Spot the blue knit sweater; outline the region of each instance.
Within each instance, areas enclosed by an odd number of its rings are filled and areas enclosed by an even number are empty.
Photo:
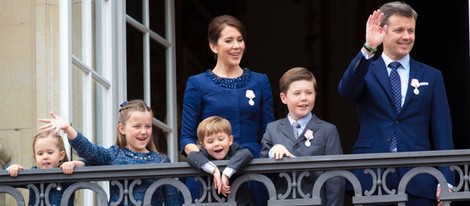
[[[94,144],[87,140],[82,134],[78,133],[77,137],[73,140],[69,140],[69,142],[78,155],[83,158],[86,166],[111,165],[145,164],[167,163],[171,163],[168,157],[159,153],[151,151],[147,153],[135,152],[127,148],[121,148],[116,145],[114,145],[109,148],[105,148]],[[166,206],[172,206],[181,205],[181,198],[178,191],[173,187],[165,185],[157,189],[152,197],[151,205],[159,206],[164,202]],[[134,186],[132,193],[134,199],[142,204],[143,202],[145,193],[150,185],[156,181],[156,179],[142,179],[142,183]],[[110,203],[118,201],[120,193],[118,185],[110,185]],[[124,180],[119,182],[124,185]],[[132,183],[131,179],[128,183]],[[120,204],[123,204],[122,199]],[[131,202],[129,205],[133,205]]]

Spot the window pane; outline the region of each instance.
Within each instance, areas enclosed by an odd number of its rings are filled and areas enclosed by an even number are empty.
[[[149,3],[149,8],[150,17],[149,15],[150,25],[150,29],[155,32],[161,36],[165,38],[165,1],[161,0],[150,0]]]
[[[93,81],[93,114],[94,114],[93,118],[94,122],[93,127],[94,127],[93,134],[95,141],[96,145],[103,145],[104,138],[114,138],[110,136],[109,137],[105,137],[105,121],[108,120],[114,117],[110,117],[104,116],[104,108],[107,106],[112,106],[110,105],[103,105],[104,101],[104,99],[106,96],[106,89],[101,85]]]
[[[126,3],[126,14],[130,16],[137,21],[141,23],[143,23],[142,20],[142,0],[127,0]],[[161,0],[155,0],[158,1],[163,1]],[[154,0],[149,0],[152,1],[156,1]]]
[[[151,58],[150,62],[151,70],[150,68],[151,78],[151,106],[154,113],[154,117],[162,122],[167,123],[166,118],[167,110],[167,106],[166,79],[166,52],[165,54],[166,48],[161,45],[155,41],[150,41],[150,53]],[[167,152],[167,147],[166,134],[162,130],[158,128],[154,128],[154,134],[156,141],[157,148],[160,152],[165,153]]]
[[[72,104],[72,110],[71,112],[72,116],[71,121],[73,128],[80,132],[83,131],[83,117],[82,113],[83,107],[82,101],[83,103],[82,88],[82,72],[74,65],[72,65],[72,97],[73,95]],[[71,160],[78,160],[81,158],[70,148],[72,152]]]
[[[83,45],[82,38],[82,2],[78,0],[74,0],[72,4],[72,21],[71,19],[72,25],[71,24],[72,30],[72,54],[80,59],[82,59],[82,43]]]
[[[72,64],[72,98],[72,119],[73,127],[78,131],[83,131],[83,114],[82,116],[83,110],[83,74],[80,69],[76,66]]]
[[[92,16],[87,18],[89,23],[89,24],[84,25],[84,17],[86,11],[83,8],[83,2],[80,0],[74,0],[72,6],[72,32],[71,36],[72,38],[72,54],[86,64],[90,69],[94,69],[96,60],[95,50],[96,44],[95,45],[96,40],[95,29],[96,22],[95,21],[96,17],[95,12],[95,1],[93,0],[91,2],[91,8],[87,8]],[[84,31],[88,31],[85,35]],[[86,28],[83,27],[86,26]]]
[[[126,42],[127,54],[127,92],[128,100],[137,99],[144,99],[143,80],[143,34],[131,26],[132,25],[127,24]]]
[[[166,48],[154,41],[150,41],[150,50],[151,58],[150,63],[151,69],[150,67],[151,79],[151,95],[152,99],[151,104],[152,110],[153,108],[154,115],[159,121],[165,122],[167,110],[166,99],[167,99],[166,88],[166,61],[165,54]]]

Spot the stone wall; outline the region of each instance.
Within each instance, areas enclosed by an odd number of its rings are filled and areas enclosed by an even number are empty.
[[[0,165],[3,161],[8,164],[17,163],[29,168],[34,165],[32,147],[32,139],[41,124],[37,122],[37,118],[45,118],[49,110],[59,108],[60,95],[59,84],[59,0],[0,0],[0,57],[0,136],[1,158]],[[8,197],[0,197],[0,205],[15,205]]]

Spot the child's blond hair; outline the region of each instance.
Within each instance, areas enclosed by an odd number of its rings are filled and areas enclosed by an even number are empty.
[[[198,140],[201,145],[204,145],[204,138],[208,136],[222,132],[228,135],[229,137],[232,133],[232,130],[230,122],[226,119],[219,116],[212,116],[203,120],[198,126],[197,130],[197,134]]]
[[[58,148],[59,152],[66,152],[64,142],[62,138],[58,133],[54,133],[52,130],[48,131],[43,130],[34,136],[32,145],[33,149],[33,158],[36,159],[35,155],[36,153],[35,149],[35,145],[38,139],[47,138],[51,138],[55,140],[57,148]],[[60,165],[65,162],[69,161],[67,155],[65,155],[63,159],[59,161],[59,165]]]
[[[132,100],[121,104],[121,108],[119,109],[118,118],[117,137],[116,141],[116,145],[117,145],[121,148],[126,147],[127,143],[125,136],[119,131],[119,124],[125,125],[130,116],[131,113],[136,111],[145,112],[150,112],[152,115],[152,119],[153,117],[153,113],[150,107],[146,105],[146,104],[143,100],[137,99],[136,100]],[[147,150],[157,152],[157,151],[153,136],[153,131],[152,134],[152,138],[149,142],[146,147]]]

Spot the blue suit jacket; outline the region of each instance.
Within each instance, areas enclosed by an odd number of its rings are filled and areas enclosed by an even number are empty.
[[[371,153],[388,152],[391,138],[396,130],[398,152],[411,151],[444,150],[453,149],[451,118],[442,75],[439,70],[414,60],[410,58],[410,74],[408,82],[409,86],[401,112],[397,115],[394,108],[391,90],[385,63],[381,57],[366,60],[360,51],[349,66],[340,82],[338,90],[341,95],[350,99],[357,104],[360,129],[358,136],[353,148],[353,153]],[[429,175],[419,175],[408,185],[407,191],[420,197],[435,198],[435,191],[437,183],[434,178]],[[370,188],[370,177],[362,172],[357,174],[365,189]],[[419,95],[413,92],[414,88],[410,84],[412,79],[416,79],[420,82],[428,82],[428,85],[419,86]],[[454,184],[454,177],[448,168],[440,168],[449,183]],[[404,175],[407,169],[398,170],[400,176]]]

